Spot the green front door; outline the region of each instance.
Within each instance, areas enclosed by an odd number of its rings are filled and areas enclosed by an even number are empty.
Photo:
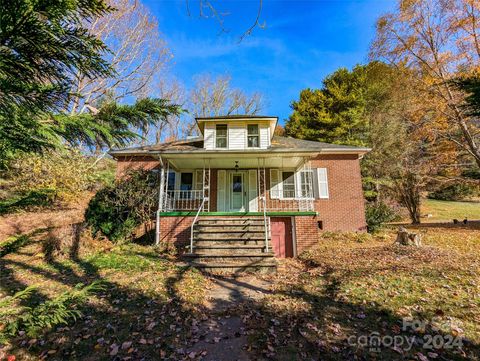
[[[231,194],[230,198],[231,202],[231,206],[230,207],[231,211],[245,211],[244,198],[245,191],[244,178],[244,173],[231,173]]]

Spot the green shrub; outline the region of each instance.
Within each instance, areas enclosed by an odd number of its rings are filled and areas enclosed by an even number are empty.
[[[397,220],[399,218],[397,212],[392,208],[386,204],[382,202],[374,203],[367,204],[366,209],[366,215],[367,229],[369,233],[374,233],[380,229],[381,229],[384,224],[390,222]]]
[[[126,241],[131,239],[134,232],[137,227],[152,219],[158,206],[158,176],[149,171],[136,171],[131,173],[124,179],[119,181],[112,186],[108,186],[98,192],[92,199],[89,204],[85,214],[86,223],[92,228],[92,233],[96,236],[100,234],[105,236],[109,239],[114,242]]]
[[[442,187],[433,192],[428,194],[428,198],[432,199],[450,201],[460,201],[470,197],[478,195],[480,192],[479,187],[472,184],[464,183],[454,183]]]

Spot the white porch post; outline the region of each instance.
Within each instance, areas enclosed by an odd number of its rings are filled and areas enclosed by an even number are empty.
[[[163,200],[164,195],[165,177],[165,171],[164,164],[162,160],[161,156],[159,156],[160,166],[161,167],[160,172],[160,184],[159,188],[158,207],[156,214],[156,226],[155,245],[159,245],[160,241],[160,214],[162,210]]]

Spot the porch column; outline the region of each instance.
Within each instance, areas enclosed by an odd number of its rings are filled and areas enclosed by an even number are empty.
[[[160,214],[162,210],[164,194],[165,180],[165,171],[164,164],[162,160],[161,156],[159,156],[160,167],[160,184],[159,188],[158,207],[156,214],[156,228],[155,245],[159,245],[160,241]]]

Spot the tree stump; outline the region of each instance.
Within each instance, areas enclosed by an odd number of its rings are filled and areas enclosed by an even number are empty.
[[[408,232],[404,227],[399,227],[399,229],[397,233],[397,237],[395,243],[398,244],[405,246],[417,246],[417,247],[421,246],[421,242],[422,238],[421,234]]]

